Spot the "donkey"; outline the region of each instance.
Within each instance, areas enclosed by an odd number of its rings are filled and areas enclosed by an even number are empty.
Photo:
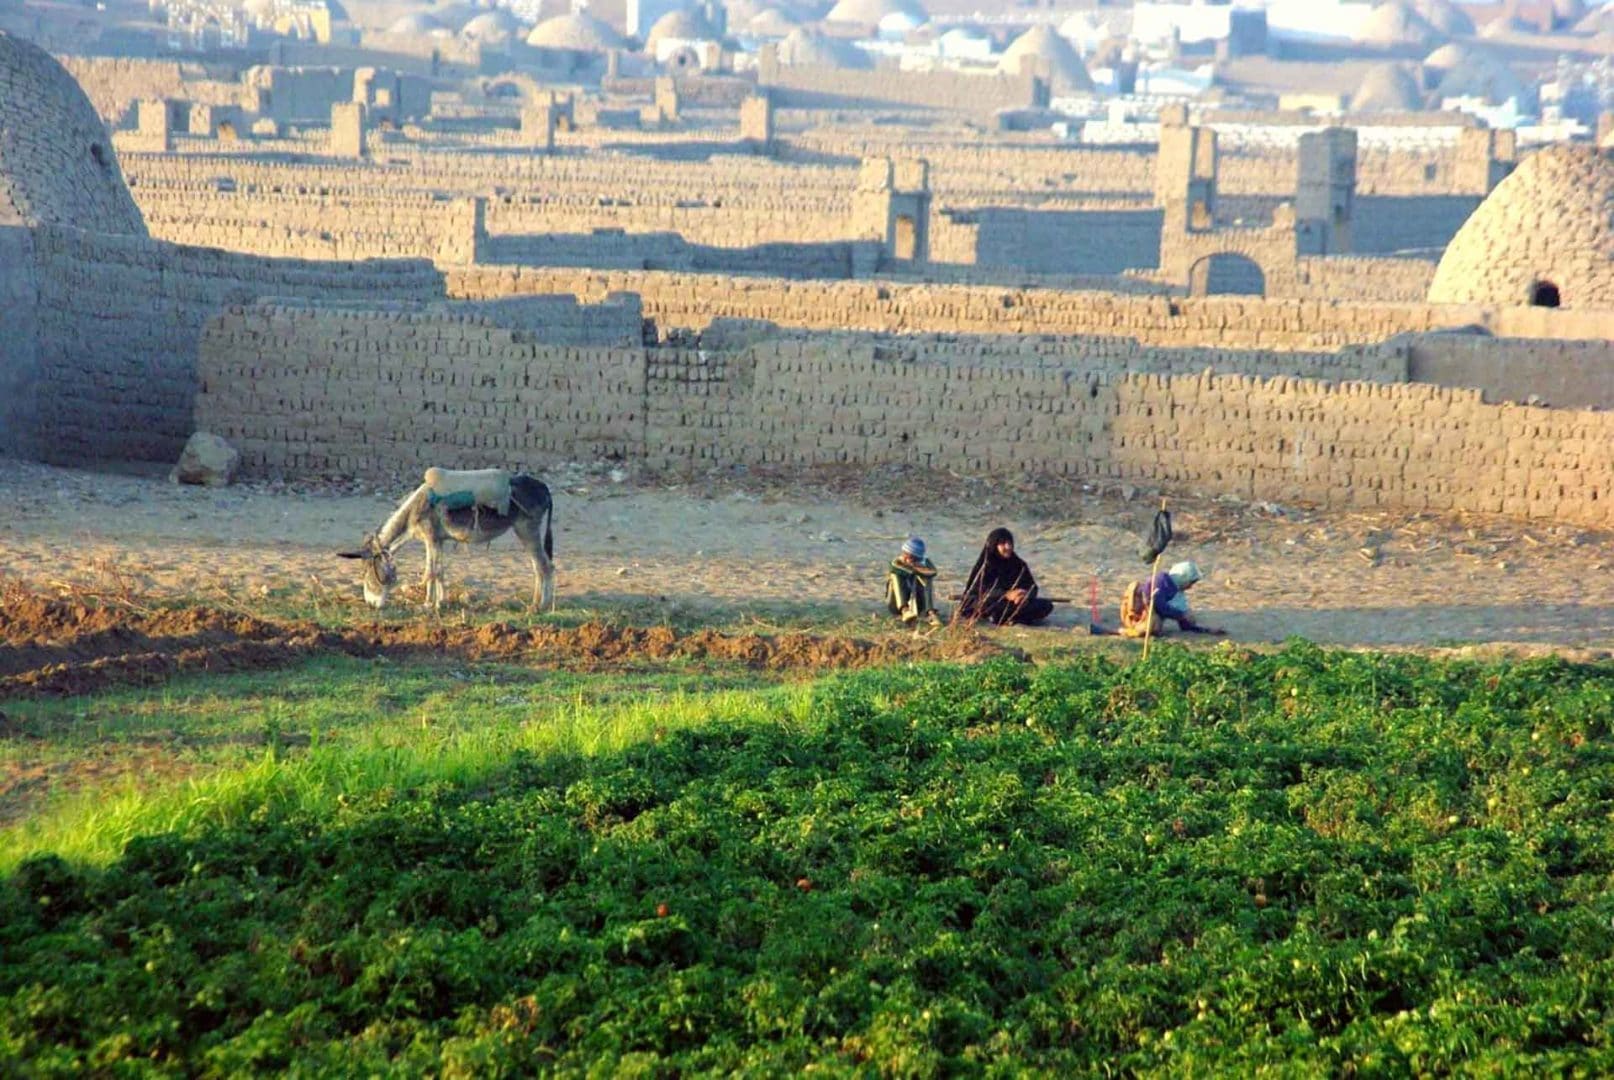
[[[450,539],[465,543],[487,543],[512,529],[531,559],[535,575],[533,603],[554,610],[554,573],[552,559],[552,497],[547,485],[530,475],[518,474],[510,477],[509,514],[484,506],[452,508],[435,494],[429,484],[422,484],[402,502],[377,532],[367,536],[359,550],[338,552],[339,557],[364,560],[363,590],[366,601],[378,611],[386,605],[397,578],[392,553],[412,537],[421,541],[426,548],[425,604],[438,611],[442,600],[442,547]]]

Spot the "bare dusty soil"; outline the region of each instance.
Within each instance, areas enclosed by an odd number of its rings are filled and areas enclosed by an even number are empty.
[[[1047,480],[995,483],[891,470],[777,474],[753,470],[671,481],[607,464],[550,469],[545,475],[555,492],[560,611],[555,617],[530,613],[531,571],[513,541],[449,554],[449,603],[437,618],[410,604],[377,617],[362,605],[355,566],[333,556],[379,525],[411,484],[248,483],[221,490],[172,486],[158,470],[106,472],[3,462],[0,492],[0,741],[27,737],[5,714],[18,700],[161,682],[178,673],[271,669],[320,655],[428,659],[457,665],[498,660],[569,670],[635,671],[674,661],[803,672],[922,659],[964,660],[1086,643],[1093,594],[1109,627],[1124,583],[1144,571],[1136,550],[1157,503],[1149,493]],[[1587,530],[1502,520],[1395,514],[1336,514],[1181,498],[1172,502],[1178,533],[1170,558],[1195,558],[1208,575],[1192,596],[1201,618],[1252,644],[1298,636],[1345,646],[1439,648],[1605,659],[1614,653],[1614,535]],[[960,626],[900,632],[880,604],[885,564],[908,534],[923,535],[942,570],[941,593],[957,591],[988,529],[1010,526],[1047,595],[1068,597],[1045,628],[984,631]],[[183,775],[193,760],[136,740],[57,760],[23,750],[0,768],[0,826],[47,796],[133,775]],[[407,576],[422,571],[420,547],[408,547],[399,565]]]
[[[174,486],[160,472],[99,472],[8,461],[0,472],[0,572],[8,631],[0,648],[0,678],[86,688],[92,665],[144,654],[151,672],[259,664],[265,651],[447,649],[553,651],[585,660],[615,633],[633,650],[715,651],[735,660],[775,635],[717,634],[700,627],[835,627],[837,639],[864,620],[872,636],[889,629],[880,600],[885,565],[908,534],[923,536],[942,571],[941,593],[958,590],[988,529],[1008,525],[1047,595],[1066,597],[1045,629],[1007,632],[1008,641],[1087,633],[1093,595],[1110,626],[1125,583],[1145,570],[1136,552],[1157,501],[1149,493],[1047,480],[992,483],[894,470],[770,474],[751,469],[673,481],[606,464],[551,469],[561,611],[618,624],[685,627],[688,632],[553,626],[519,608],[532,595],[531,569],[512,540],[449,553],[450,612],[497,610],[509,620],[502,631],[453,631],[410,606],[364,632],[323,630],[315,622],[272,623],[256,616],[275,604],[362,614],[355,564],[333,557],[379,526],[409,485],[247,483],[222,489]],[[1178,536],[1167,558],[1195,558],[1207,575],[1191,596],[1202,619],[1251,644],[1301,636],[1324,643],[1370,646],[1498,645],[1602,657],[1614,648],[1614,534],[1541,523],[1384,513],[1330,513],[1183,498],[1172,502]],[[765,666],[839,666],[822,643],[759,660]],[[422,550],[411,544],[399,561],[416,601]],[[18,609],[28,595],[60,599],[58,607]],[[97,614],[83,600],[116,596],[122,603]],[[946,635],[932,634],[905,647],[934,650]],[[198,606],[196,612],[162,613],[175,601]],[[46,675],[66,664],[81,674]]]
[[[971,660],[1002,652],[1005,648],[967,630],[923,637],[885,636],[875,640],[794,632],[771,635],[610,626],[593,621],[577,627],[517,626],[502,622],[455,626],[436,619],[337,630],[306,621],[277,621],[203,607],[146,611],[115,599],[90,603],[74,598],[51,598],[11,588],[0,611],[0,698],[36,694],[80,694],[113,685],[158,683],[177,673],[248,670],[281,666],[300,658],[329,653],[363,657],[427,657],[467,662],[511,660],[583,670],[623,670],[637,663],[680,659],[733,664],[764,670],[831,670],[885,664],[917,658]]]

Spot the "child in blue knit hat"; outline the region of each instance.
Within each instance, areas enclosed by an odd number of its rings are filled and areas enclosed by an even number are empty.
[[[915,624],[922,616],[932,623],[939,623],[940,619],[935,609],[933,582],[938,570],[926,556],[925,542],[917,537],[911,537],[904,542],[898,556],[891,562],[886,583],[886,598],[888,609],[891,613],[900,617],[905,624]]]

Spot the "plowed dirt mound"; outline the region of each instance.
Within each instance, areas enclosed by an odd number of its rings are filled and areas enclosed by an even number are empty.
[[[974,660],[1005,652],[1003,647],[969,631],[945,632],[932,637],[894,637],[874,640],[795,633],[774,636],[702,630],[684,635],[668,627],[620,627],[591,622],[575,628],[523,627],[498,622],[469,628],[416,624],[359,629],[328,629],[309,622],[279,622],[203,607],[145,611],[122,605],[100,605],[13,592],[0,613],[0,698],[39,694],[74,695],[114,686],[159,683],[177,674],[201,671],[220,672],[275,668],[321,654],[451,659],[458,662],[517,661],[577,670],[626,669],[673,660],[734,664],[765,670],[822,670],[860,667],[912,660]]]

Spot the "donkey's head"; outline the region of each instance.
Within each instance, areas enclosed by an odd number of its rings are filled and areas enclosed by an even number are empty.
[[[397,579],[396,569],[390,552],[372,535],[366,537],[362,546],[356,550],[337,553],[339,557],[362,560],[364,564],[363,589],[366,602],[378,611],[386,605]]]

